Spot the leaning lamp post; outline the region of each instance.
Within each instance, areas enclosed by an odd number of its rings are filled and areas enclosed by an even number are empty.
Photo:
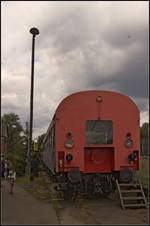
[[[32,144],[32,135],[33,119],[33,101],[34,85],[34,55],[35,43],[35,39],[36,35],[40,34],[38,29],[33,27],[33,28],[30,29],[30,33],[33,35],[32,38],[32,51],[31,68],[31,82],[30,99],[30,125],[29,140],[28,157],[28,170],[29,180],[31,180],[31,160]]]

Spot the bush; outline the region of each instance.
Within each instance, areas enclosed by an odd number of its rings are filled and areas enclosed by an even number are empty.
[[[12,153],[11,154],[10,152],[6,154],[5,158],[7,158],[11,161],[13,170],[16,172],[17,176],[21,176],[25,175],[25,170],[26,164],[24,160],[22,159],[21,158],[19,155]]]

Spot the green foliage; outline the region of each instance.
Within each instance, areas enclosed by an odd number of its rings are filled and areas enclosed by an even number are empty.
[[[39,200],[44,200],[51,202],[51,194],[47,187],[47,184],[44,177],[43,176],[35,177],[33,181],[29,181],[28,177],[24,176],[22,177],[21,177],[17,179],[17,183],[22,186],[36,198],[41,199]]]
[[[142,137],[148,137],[148,132],[149,124],[148,123],[144,123],[141,128],[140,130],[141,136]]]
[[[34,152],[34,150],[31,154],[31,173],[33,177],[38,176],[38,172],[41,171],[42,167],[41,161],[41,157],[39,152]]]
[[[19,121],[19,116],[13,113],[9,113],[11,114],[5,114],[2,116],[2,120],[6,123],[7,127],[8,135],[8,151],[10,152],[14,152],[15,154],[16,145],[19,149],[20,141],[20,133],[23,132],[23,129]]]
[[[144,156],[148,156],[148,144],[149,136],[148,132],[149,124],[148,123],[144,123],[140,129],[141,144],[141,155]]]
[[[39,184],[37,185],[45,186],[46,184],[44,177],[38,176],[40,177],[36,177],[34,181],[34,183]]]
[[[141,158],[140,163],[140,169],[137,173],[144,187],[148,188],[149,184],[149,163],[148,165],[149,161],[150,160]]]
[[[24,176],[17,178],[17,183],[20,185],[25,185],[30,184],[29,178],[27,176]]]
[[[27,143],[27,139],[26,135],[22,136],[21,137],[21,133],[24,134],[24,131],[19,121],[20,120],[19,116],[14,113],[8,113],[10,114],[5,114],[2,116],[2,120],[4,121],[7,126],[8,136],[7,142],[8,146],[8,148],[6,156],[12,163],[13,167],[16,172],[18,176],[24,175],[25,171],[26,161]]]
[[[39,136],[38,137],[38,146],[40,150],[40,147],[44,138],[46,134],[45,133]]]

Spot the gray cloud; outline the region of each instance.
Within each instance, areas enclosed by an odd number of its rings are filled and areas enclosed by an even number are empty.
[[[29,120],[30,79],[31,49],[31,35],[28,30],[35,25],[40,29],[40,34],[36,39],[35,66],[34,114],[34,137],[45,131],[60,101],[68,95],[78,91],[95,89],[110,90],[122,93],[131,97],[136,103],[140,109],[142,122],[148,119],[148,19],[148,6],[147,2],[51,2],[40,2],[7,2],[7,4],[2,4],[2,100],[2,113],[13,111],[20,115],[22,121]]]
[[[129,54],[128,58],[125,60],[117,72],[112,73],[110,77],[103,77],[103,75],[101,79],[101,72],[96,71],[94,75],[94,79],[91,78],[89,81],[89,85],[95,86],[96,87],[100,87],[101,85],[108,84],[112,84],[112,89],[116,88],[117,90],[129,95],[133,97],[137,97],[148,98],[148,59],[147,52],[143,49],[143,46],[140,46],[140,48],[133,52]],[[111,63],[109,60],[107,63],[108,67],[110,66],[111,68]],[[88,67],[89,69],[89,74],[90,72],[90,66]],[[118,60],[118,65],[119,63],[119,58]]]

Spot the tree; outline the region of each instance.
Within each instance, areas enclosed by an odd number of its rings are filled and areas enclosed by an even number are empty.
[[[20,139],[20,133],[23,132],[23,129],[19,121],[19,116],[13,113],[9,113],[11,114],[5,114],[2,116],[2,120],[6,123],[7,127],[8,139],[8,152],[10,152],[14,153],[15,151],[16,145],[19,143]]]
[[[141,128],[140,130],[141,142],[141,155],[149,156],[148,155],[148,132],[149,124],[148,123],[144,123]]]
[[[40,149],[41,145],[44,138],[46,134],[45,133],[39,136],[38,137],[37,142],[38,140],[38,146],[40,151]]]
[[[8,148],[7,152],[6,157],[10,159],[14,168],[18,175],[22,175],[25,173],[25,169],[26,161],[25,162],[26,156],[26,151],[27,153],[26,144],[26,137],[24,133],[23,127],[21,125],[19,121],[20,120],[19,116],[14,113],[8,113],[10,114],[5,114],[2,116],[2,120],[4,121],[7,126],[8,136]]]

